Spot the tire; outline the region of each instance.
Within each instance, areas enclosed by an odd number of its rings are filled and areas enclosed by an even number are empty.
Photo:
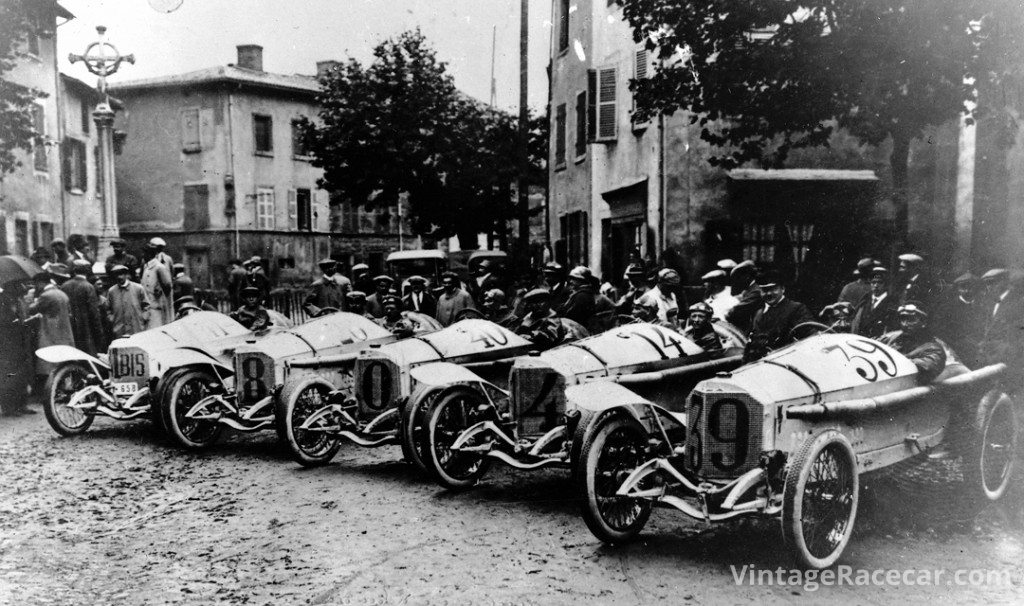
[[[782,524],[783,536],[799,565],[806,568],[820,569],[832,566],[842,554],[853,531],[859,498],[859,482],[854,451],[848,439],[835,429],[827,429],[808,438],[790,460],[785,482]]]
[[[985,394],[978,406],[971,421],[963,456],[963,470],[964,480],[973,496],[984,501],[997,501],[1007,493],[1016,477],[1020,464],[1018,453],[1020,443],[1019,426],[1012,400],[1006,394],[994,390]]]
[[[484,396],[474,389],[466,387],[457,387],[446,391],[434,398],[427,410],[427,455],[426,460],[428,471],[438,483],[447,488],[455,490],[465,489],[474,486],[488,470],[491,462],[487,457],[465,453],[453,453],[450,449],[451,445],[463,431],[478,421],[484,420],[483,415],[477,408],[486,403]]]
[[[188,419],[184,416],[192,406],[211,393],[208,385],[216,380],[208,371],[196,369],[182,369],[162,379],[167,384],[157,388],[161,395],[160,403],[163,426],[171,441],[177,445],[190,450],[196,450],[208,447],[216,443],[223,431],[223,427],[215,421],[194,420]]]
[[[427,424],[430,407],[436,396],[436,392],[419,387],[405,402],[401,411],[401,440],[403,456],[420,471],[426,473],[428,472],[428,447]]]
[[[44,412],[49,425],[59,434],[63,436],[69,436],[81,434],[89,428],[95,417],[80,410],[67,408],[66,404],[75,393],[86,386],[86,378],[89,373],[87,368],[79,364],[70,363],[58,367],[47,377],[46,388],[47,397],[44,403]]]
[[[591,426],[595,425],[597,421],[597,414],[590,410],[580,409],[580,417],[572,436],[565,437],[570,440],[569,448],[570,468],[573,481],[582,481],[583,467],[581,463],[581,457],[583,446],[588,436],[591,432]]]
[[[604,417],[594,424],[583,440],[579,455],[578,471],[574,471],[574,488],[580,501],[582,517],[590,530],[601,541],[612,544],[626,543],[639,535],[649,518],[652,508],[651,501],[614,496],[615,492],[630,472],[647,461],[647,436],[642,426],[634,419],[623,414],[613,414]]]
[[[322,432],[312,432],[298,429],[309,416],[326,405],[328,395],[333,389],[331,385],[316,377],[308,377],[285,385],[276,403],[275,420],[279,439],[286,445],[293,459],[300,464],[307,467],[314,467],[328,464],[338,452],[341,444],[339,438]]]

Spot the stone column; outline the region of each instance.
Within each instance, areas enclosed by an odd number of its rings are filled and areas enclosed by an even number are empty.
[[[111,240],[119,237],[119,232],[117,216],[116,181],[114,165],[113,126],[115,113],[107,102],[100,102],[92,115],[96,125],[99,144],[99,156],[97,160],[100,164],[100,172],[102,188],[102,227],[99,250],[107,250]]]
[[[958,133],[958,154],[956,188],[956,195],[954,209],[954,253],[951,259],[958,273],[971,269],[971,263],[974,211],[974,188],[976,137],[976,124],[968,124],[965,117],[960,117]]]

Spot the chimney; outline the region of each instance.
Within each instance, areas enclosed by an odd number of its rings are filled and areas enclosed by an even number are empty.
[[[237,46],[237,66],[257,71],[263,71],[263,66],[262,55],[263,47],[259,45],[251,44]]]
[[[321,78],[340,64],[340,62],[336,60],[325,60],[321,61],[316,61],[316,70],[317,78]]]

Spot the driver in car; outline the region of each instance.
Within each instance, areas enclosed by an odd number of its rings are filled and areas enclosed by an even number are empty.
[[[229,315],[235,320],[253,332],[264,330],[270,327],[271,321],[266,309],[260,302],[261,292],[257,287],[251,286],[246,286],[240,293],[243,303],[241,307]]]
[[[562,343],[566,337],[566,331],[558,317],[550,308],[550,294],[547,290],[538,288],[530,291],[524,296],[524,304],[526,312],[515,332],[540,347],[548,348]]]
[[[880,341],[901,353],[913,362],[918,370],[917,380],[921,384],[927,384],[936,378],[944,369],[947,361],[944,347],[935,337],[928,325],[928,315],[920,302],[909,301],[897,309],[901,330],[889,333],[881,337]]]
[[[684,335],[707,352],[721,351],[723,346],[719,337],[712,326],[713,308],[705,302],[699,302],[689,306],[689,317],[687,325],[684,331]]]
[[[401,300],[395,295],[386,295],[382,300],[384,314],[382,317],[375,320],[379,325],[389,330],[396,336],[400,338],[405,338],[414,335],[414,327],[404,316],[401,310]]]

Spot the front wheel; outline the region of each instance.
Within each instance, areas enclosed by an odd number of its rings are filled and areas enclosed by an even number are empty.
[[[48,396],[44,404],[44,413],[49,424],[57,433],[63,436],[77,435],[87,430],[93,421],[93,416],[86,413],[82,409],[71,408],[67,406],[74,394],[87,386],[86,378],[89,373],[84,366],[77,364],[65,364],[54,370],[47,379],[46,392]]]
[[[783,536],[801,566],[818,569],[829,567],[838,560],[851,536],[857,512],[859,484],[855,454],[849,440],[835,429],[828,429],[808,438],[790,461],[785,483],[782,523]]]
[[[427,433],[428,416],[432,404],[437,394],[433,389],[420,387],[406,400],[401,409],[401,439],[403,456],[415,466],[421,472],[428,473],[429,443]]]
[[[428,470],[441,485],[450,489],[463,489],[473,486],[486,473],[490,466],[490,460],[484,456],[468,452],[452,451],[451,446],[467,428],[484,419],[484,413],[480,410],[488,403],[483,395],[471,388],[459,387],[450,390],[438,396],[431,404],[427,414],[427,458]]]
[[[630,541],[640,533],[650,516],[652,505],[648,500],[617,496],[616,492],[631,472],[647,461],[647,434],[638,422],[631,418],[617,414],[599,420],[583,440],[574,477],[575,490],[581,502],[581,513],[588,527],[595,536],[606,543],[618,544]]]
[[[308,378],[286,384],[277,400],[276,407],[276,425],[279,439],[286,444],[294,460],[304,466],[309,467],[325,465],[331,461],[340,448],[340,440],[328,430],[328,426],[335,421],[335,415],[320,416],[317,422],[308,429],[301,429],[302,425],[312,416],[328,406],[328,396],[332,390],[331,386],[316,378]]]
[[[1005,393],[990,391],[983,397],[973,417],[963,458],[964,479],[972,493],[987,501],[996,501],[1003,497],[1009,489],[1014,478],[1019,464],[1018,459],[1019,430],[1012,400]]]
[[[161,390],[161,412],[164,429],[173,442],[182,447],[195,450],[207,447],[215,443],[221,435],[223,428],[216,420],[194,419],[187,416],[190,410],[203,399],[213,393],[210,387],[216,380],[209,372],[195,369],[185,369],[163,379],[168,382]]]

